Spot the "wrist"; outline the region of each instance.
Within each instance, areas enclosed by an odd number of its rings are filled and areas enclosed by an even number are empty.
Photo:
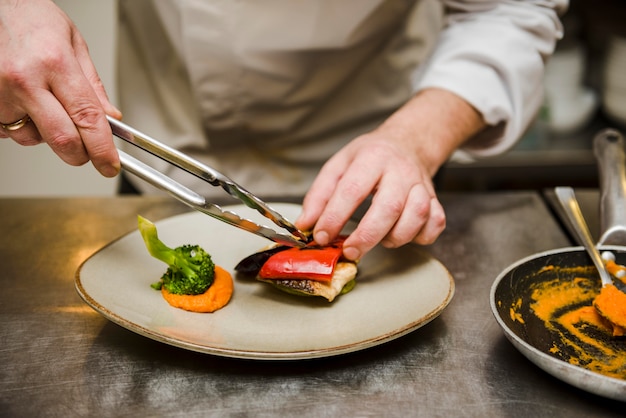
[[[429,88],[419,92],[386,120],[379,128],[386,136],[400,142],[400,145],[413,152],[415,156],[433,177],[439,168],[450,156],[455,150],[487,126],[480,113],[467,102],[455,94],[446,90],[435,88]]]

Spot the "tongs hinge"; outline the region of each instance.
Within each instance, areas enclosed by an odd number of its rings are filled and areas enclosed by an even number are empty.
[[[122,167],[129,172],[145,181],[166,192],[194,209],[230,224],[283,245],[302,247],[309,241],[308,236],[299,230],[289,221],[256,196],[246,190],[227,177],[211,168],[115,119],[108,117],[113,134],[117,137],[142,149],[206,181],[213,186],[220,187],[228,193],[290,233],[291,235],[283,234],[249,220],[241,217],[233,212],[221,209],[218,205],[207,202],[206,198],[135,158],[118,149]]]

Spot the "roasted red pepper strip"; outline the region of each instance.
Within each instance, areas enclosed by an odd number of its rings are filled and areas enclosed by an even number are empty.
[[[321,247],[314,243],[314,242],[301,249],[293,248],[274,254],[266,261],[259,272],[259,277],[265,279],[307,279],[319,281],[331,281],[335,267],[342,254],[342,244],[344,240],[343,237],[333,242],[330,246]]]

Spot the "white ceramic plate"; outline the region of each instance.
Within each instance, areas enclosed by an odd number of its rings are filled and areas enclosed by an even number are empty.
[[[254,280],[234,275],[235,287],[233,297],[227,306],[212,314],[192,313],[171,307],[150,285],[158,280],[167,266],[149,255],[138,231],[134,231],[102,248],[83,263],[76,274],[76,289],[84,301],[111,321],[146,337],[190,350],[228,357],[255,359],[298,359],[324,357],[356,351],[381,344],[406,334],[424,325],[439,315],[451,300],[454,292],[454,280],[442,264],[413,245],[391,251],[378,246],[360,261],[357,285],[353,291],[330,303],[322,299],[292,296]],[[171,247],[187,244],[199,244],[211,254],[215,263],[232,272],[239,261],[267,245],[268,241],[195,211],[156,222],[160,239]],[[272,204],[274,208],[290,219],[295,219],[300,210],[300,206],[289,204]],[[228,208],[266,225],[269,221],[241,206]]]

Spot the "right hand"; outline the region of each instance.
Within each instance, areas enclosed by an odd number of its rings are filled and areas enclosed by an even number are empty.
[[[45,141],[64,162],[75,166],[82,165],[91,160],[96,169],[104,176],[111,177],[117,175],[120,169],[119,157],[112,138],[110,127],[105,117],[106,113],[119,119],[122,115],[109,101],[101,81],[91,60],[86,43],[74,24],[51,0],[0,0],[0,122],[7,124],[29,115],[31,120],[21,128],[11,131],[0,128],[0,138],[10,138],[22,145],[35,145]]]
[[[296,221],[296,226],[302,230],[313,230],[315,241],[321,245],[326,245],[338,236],[357,208],[368,196],[372,197],[371,204],[355,229],[343,243],[344,257],[356,261],[379,243],[388,248],[396,248],[411,242],[421,245],[432,244],[445,228],[445,212],[435,193],[432,178],[442,165],[456,149],[487,126],[482,116],[470,103],[453,93],[439,88],[428,88],[417,93],[377,128],[354,139],[331,157],[324,165],[304,198],[302,214]]]

